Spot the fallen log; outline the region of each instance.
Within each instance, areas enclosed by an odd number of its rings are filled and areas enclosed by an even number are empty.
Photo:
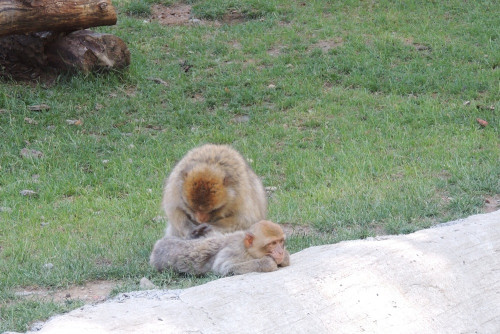
[[[47,0],[0,0],[0,36],[5,36],[13,34],[19,34],[43,31],[71,31],[98,26],[112,25],[116,24],[117,18],[117,14],[110,0],[73,0],[69,1]]]

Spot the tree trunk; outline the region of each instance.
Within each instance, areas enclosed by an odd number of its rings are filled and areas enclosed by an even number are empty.
[[[72,31],[91,27],[109,25],[114,25],[117,20],[116,12],[110,0],[73,0],[69,1],[51,0],[0,0],[0,36],[5,36],[13,34],[20,34],[43,31]]]

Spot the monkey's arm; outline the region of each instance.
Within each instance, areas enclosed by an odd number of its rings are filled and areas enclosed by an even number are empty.
[[[175,208],[168,214],[169,218],[166,231],[166,237],[178,237],[182,239],[190,238],[190,234],[197,226],[185,212],[179,208]]]
[[[205,236],[209,233],[212,232],[212,228],[209,224],[205,223],[201,224],[196,227],[189,233],[188,238],[189,239],[197,239]]]
[[[226,268],[226,274],[232,273],[236,275],[248,273],[253,272],[266,272],[277,271],[278,267],[274,259],[269,256],[264,256],[263,258],[250,260],[248,261],[237,263],[233,263],[229,264]]]
[[[284,253],[284,258],[281,264],[277,265],[280,267],[285,267],[290,265],[290,256],[289,252],[285,250]]]

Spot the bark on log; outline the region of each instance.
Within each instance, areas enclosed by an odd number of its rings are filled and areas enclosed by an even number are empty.
[[[48,66],[47,57],[45,53],[45,46],[58,37],[62,33],[56,34],[46,32],[42,33],[35,33],[27,35],[13,35],[4,37],[0,37],[0,77],[10,78],[20,80],[26,80],[37,79],[45,72],[49,71]]]
[[[0,77],[6,77],[21,80],[30,80],[56,73],[53,69],[72,70],[78,70],[88,72],[97,70],[116,69],[127,67],[130,63],[130,53],[125,43],[119,37],[109,34],[103,34],[86,30],[82,30],[67,34],[63,32],[55,33],[47,32],[24,35],[14,35],[0,38]]]
[[[51,66],[63,69],[75,69],[83,72],[87,72],[110,69],[114,68],[118,69],[126,67],[130,64],[130,53],[125,43],[119,38],[113,35],[99,33],[88,30],[81,30],[69,34],[52,42],[47,46],[46,51],[48,62]]]
[[[0,0],[0,36],[5,36],[13,34],[19,34],[44,31],[72,31],[97,26],[112,25],[116,24],[117,18],[116,12],[110,0],[73,0],[69,1],[51,0]]]

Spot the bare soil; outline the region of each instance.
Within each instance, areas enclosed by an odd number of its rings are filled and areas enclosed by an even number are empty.
[[[280,223],[280,225],[283,229],[285,233],[285,235],[289,237],[292,236],[311,236],[309,235],[317,236],[321,233],[308,226],[297,225],[289,223]]]
[[[97,281],[88,282],[81,286],[72,286],[65,289],[49,289],[37,287],[26,287],[15,292],[17,296],[33,300],[46,300],[58,303],[70,300],[80,300],[86,303],[95,303],[104,301],[109,297],[111,292],[120,282],[112,281],[99,280]]]
[[[156,4],[152,6],[152,20],[158,20],[159,23],[165,25],[181,25],[188,24],[191,17],[191,6],[186,4],[176,4],[169,7],[160,4]]]
[[[182,4],[176,4],[169,6],[158,4],[153,5],[151,9],[152,13],[151,20],[156,20],[163,25],[180,25],[199,24],[206,25],[204,24],[219,25],[222,23],[227,24],[237,24],[246,21],[245,16],[239,12],[234,10],[227,13],[222,17],[221,21],[209,21],[196,18],[191,15],[192,7],[189,5],[180,3]]]
[[[497,194],[493,196],[489,196],[485,198],[485,203],[483,208],[483,212],[486,213],[494,212],[495,211],[499,209],[500,209],[500,194]]]
[[[332,39],[320,41],[310,46],[309,49],[313,49],[318,48],[322,50],[324,52],[328,52],[328,51],[339,47],[343,45],[343,39],[340,37]]]

